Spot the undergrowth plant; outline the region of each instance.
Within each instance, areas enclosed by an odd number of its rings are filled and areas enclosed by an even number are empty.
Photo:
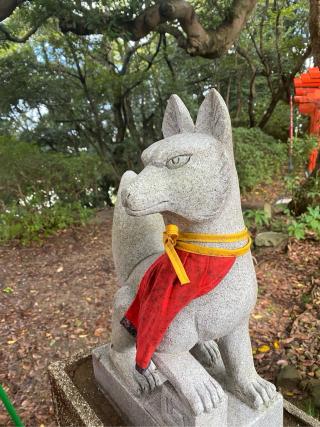
[[[244,214],[244,219],[247,226],[247,228],[251,228],[260,229],[266,226],[269,226],[270,222],[270,218],[267,213],[263,210],[245,210],[243,216]]]
[[[0,243],[5,243],[11,240],[19,240],[22,245],[27,245],[34,241],[40,241],[60,229],[64,229],[72,225],[77,225],[84,224],[93,213],[93,210],[81,205],[81,202],[65,203],[59,201],[52,206],[36,203],[34,203],[24,206],[13,204],[7,208],[4,212],[0,212]]]
[[[313,207],[309,206],[306,212],[301,215],[297,218],[291,217],[289,211],[288,214],[290,218],[288,227],[288,231],[289,235],[294,237],[299,240],[305,238],[307,234],[317,239],[320,239],[320,206]]]
[[[108,167],[102,164],[98,157],[91,153],[82,153],[75,155],[42,151],[34,144],[19,141],[14,138],[0,136],[0,244],[16,239],[25,245],[33,241],[38,241],[60,229],[66,228],[74,224],[83,224],[93,212],[95,207],[103,206],[108,198]]]
[[[244,213],[244,217],[247,228],[252,230],[250,231],[260,232],[264,230],[270,230],[288,233],[288,235],[299,240],[309,237],[317,239],[320,239],[320,206],[314,207],[315,208],[309,206],[306,212],[298,217],[293,217],[289,209],[285,210],[283,215],[270,218],[264,210],[246,210]]]

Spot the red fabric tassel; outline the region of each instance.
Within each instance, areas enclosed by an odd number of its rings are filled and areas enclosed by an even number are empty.
[[[144,275],[140,283],[137,295],[122,319],[121,323],[132,335],[136,336],[136,369],[141,372],[148,368],[153,354],[156,350],[170,324],[179,311],[193,300],[209,292],[216,287],[229,271],[235,261],[235,257],[219,257],[195,254],[183,251],[176,250],[190,279],[190,283],[182,286],[179,281],[167,255],[163,254],[151,265]]]

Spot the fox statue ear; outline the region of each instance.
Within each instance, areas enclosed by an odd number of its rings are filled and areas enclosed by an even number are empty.
[[[171,95],[168,101],[163,120],[162,129],[163,134],[165,138],[181,133],[194,132],[194,124],[192,119],[188,110],[178,95]]]
[[[225,144],[225,148],[233,154],[232,137],[232,130],[230,117],[228,109],[221,95],[215,89],[211,89],[205,98],[199,109],[196,124],[196,132],[212,135],[215,139]]]

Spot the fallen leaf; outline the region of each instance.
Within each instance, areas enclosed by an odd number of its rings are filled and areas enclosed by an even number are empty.
[[[294,396],[294,393],[290,391],[284,391],[284,393],[285,395],[290,397]]]
[[[258,346],[258,351],[261,353],[265,353],[269,351],[270,351],[270,347],[267,345],[263,345],[259,347]]]
[[[288,361],[284,359],[281,359],[277,361],[276,364],[282,366],[288,365]]]
[[[253,318],[257,320],[260,319],[262,319],[264,317],[260,314],[255,314],[257,315],[252,315]]]
[[[105,330],[105,328],[97,328],[94,332],[94,336],[99,337],[102,335]]]

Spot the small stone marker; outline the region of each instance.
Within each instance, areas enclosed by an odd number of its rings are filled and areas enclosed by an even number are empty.
[[[288,242],[288,235],[284,233],[271,231],[266,231],[268,232],[262,232],[257,234],[255,241],[256,246],[261,247],[277,247]]]

